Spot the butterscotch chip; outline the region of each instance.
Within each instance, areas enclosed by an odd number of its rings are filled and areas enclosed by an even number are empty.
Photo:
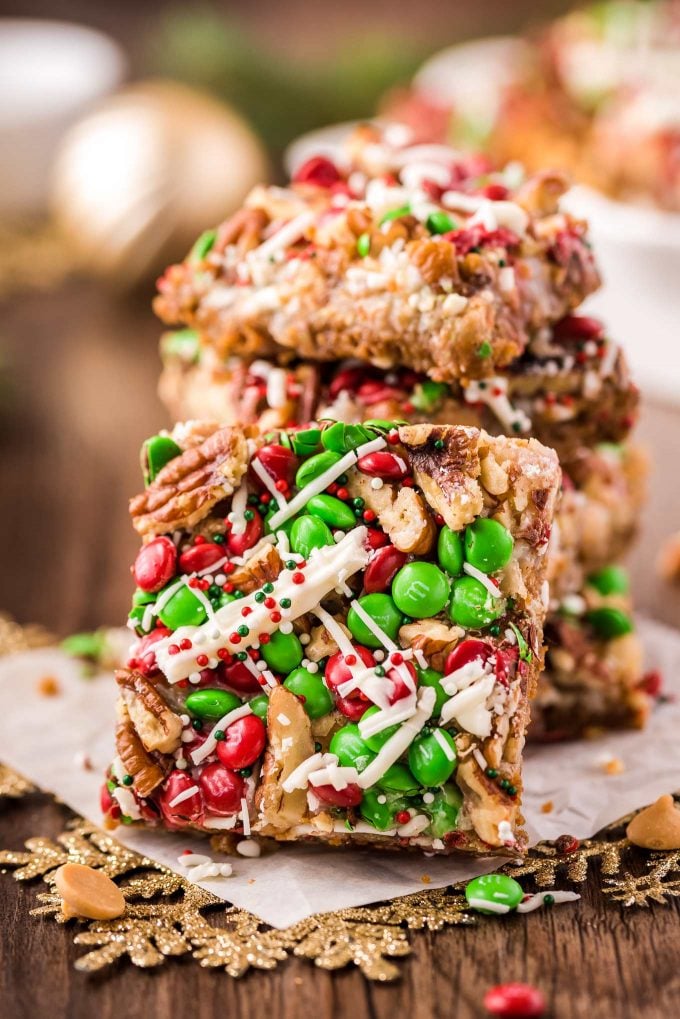
[[[541,806],[541,813],[548,814],[552,812],[554,808],[553,800],[549,800],[544,802]]]
[[[61,866],[55,874],[55,885],[62,898],[62,911],[66,917],[78,916],[93,919],[113,919],[123,914],[126,904],[123,894],[116,884],[105,874],[86,865],[74,863],[68,863]]]
[[[61,691],[60,685],[57,679],[52,676],[44,676],[37,682],[37,691],[41,696],[48,697],[57,696]]]
[[[672,796],[667,794],[660,797],[657,801],[640,812],[629,824],[626,830],[628,840],[641,848],[663,850],[671,850],[680,849],[680,811],[676,807]]]

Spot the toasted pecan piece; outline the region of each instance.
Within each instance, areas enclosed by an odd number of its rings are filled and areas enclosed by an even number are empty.
[[[457,428],[423,424],[400,427],[399,438],[410,460],[415,479],[432,509],[441,515],[448,526],[453,530],[459,531],[478,516],[483,508],[483,493],[478,480],[480,469],[478,447],[480,432],[473,428]],[[436,447],[435,443],[443,443],[440,449]]]
[[[165,776],[163,771],[146,750],[132,723],[128,720],[120,723],[116,729],[116,750],[128,774],[134,777],[134,790],[140,797],[146,797],[162,782]]]
[[[283,790],[282,783],[300,764],[314,754],[314,742],[309,718],[297,697],[283,686],[277,686],[270,695],[267,720],[268,744],[261,775],[261,783],[257,793],[257,804],[259,815],[258,831],[263,833],[284,831],[301,822],[307,814],[307,798],[305,790],[298,790],[288,793]]]
[[[274,581],[282,570],[283,564],[278,551],[271,543],[267,543],[244,564],[236,569],[230,576],[230,581],[246,595],[260,588],[266,583]]]
[[[347,486],[351,496],[363,498],[366,507],[374,511],[382,528],[386,531],[395,547],[401,551],[411,554],[424,555],[431,550],[437,532],[435,523],[421,495],[412,488],[402,488],[395,494],[395,486],[387,485],[377,490],[372,489],[369,476],[353,471],[348,478]]]
[[[146,751],[158,751],[162,753],[172,753],[181,743],[182,723],[178,715],[174,713],[152,683],[138,672],[132,672],[128,670],[118,670],[115,674],[116,680],[123,691],[128,691],[130,696],[124,696],[129,717]]]
[[[235,491],[248,466],[248,453],[245,435],[240,429],[227,427],[215,432],[199,445],[188,449],[165,466],[145,491],[131,500],[130,511],[135,529],[145,537],[191,527],[207,515],[213,506]]]
[[[445,671],[446,658],[464,635],[465,630],[456,626],[448,626],[444,623],[433,619],[424,619],[402,626],[399,631],[399,636],[402,647],[411,647],[415,650],[421,650],[430,663],[431,667],[441,672]]]

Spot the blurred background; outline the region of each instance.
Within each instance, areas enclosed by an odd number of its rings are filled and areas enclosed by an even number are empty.
[[[126,513],[127,499],[142,487],[136,454],[143,438],[169,423],[156,395],[160,326],[150,311],[155,275],[185,252],[196,235],[235,209],[254,182],[282,175],[284,150],[298,136],[325,125],[368,116],[388,104],[401,102],[412,76],[430,54],[476,36],[521,32],[570,8],[567,2],[420,0],[315,0],[229,2],[185,5],[159,0],[5,2],[0,5],[0,300],[0,522],[4,551],[0,579],[0,607],[22,622],[38,621],[59,634],[124,620],[130,589],[127,571],[136,543]],[[675,412],[659,403],[642,423],[664,455],[674,456]],[[643,568],[639,605],[668,619],[675,612],[653,583],[649,542],[637,554]],[[655,526],[671,530],[665,516]]]

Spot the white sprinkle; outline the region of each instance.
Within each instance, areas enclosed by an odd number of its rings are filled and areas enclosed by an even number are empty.
[[[202,864],[211,863],[213,862],[209,856],[193,853],[187,853],[179,855],[178,859],[178,863],[185,867],[190,867]]]
[[[384,485],[384,480],[378,477],[375,477],[371,479],[370,485],[371,489],[376,490],[380,490]]]
[[[434,794],[430,792],[424,793],[422,798],[424,803],[429,804],[433,803],[435,798]]]
[[[582,897],[577,893],[569,891],[562,891],[555,890],[547,892],[543,891],[530,896],[522,901],[516,908],[517,913],[524,913],[531,912],[541,907],[544,903],[547,895],[551,896],[554,904],[579,900]]]
[[[257,842],[251,839],[244,839],[237,844],[236,849],[241,856],[251,858],[258,858],[261,854],[261,847]]]
[[[463,571],[470,576],[478,580],[495,599],[499,599],[503,596],[497,584],[488,576],[483,572],[468,562],[463,563]]]
[[[200,788],[196,785],[192,785],[181,792],[169,802],[168,806],[173,808],[197,794],[200,794]]]
[[[494,902],[484,899],[477,899],[473,898],[468,901],[471,908],[499,914],[505,914],[510,912],[510,907],[506,904],[498,902]]]
[[[180,770],[186,770],[188,766],[188,760],[184,757],[178,757],[175,763],[176,767]]]
[[[279,713],[277,716],[277,720],[281,725],[285,726],[289,726],[291,723],[290,719],[283,713]]]
[[[304,646],[311,642],[311,635],[307,633],[303,633],[299,635],[300,643]]]
[[[251,830],[247,801],[245,797],[241,797],[241,808],[240,815],[242,822],[244,834],[249,837]]]
[[[487,766],[488,768],[487,762],[484,756],[478,747],[474,747],[472,751],[473,756],[481,771],[485,773]]]
[[[505,844],[516,844],[516,839],[511,825],[508,820],[503,820],[498,825],[498,832],[499,840]]]
[[[284,634],[288,634],[292,633],[293,629],[293,625],[290,621],[286,621],[281,623],[279,627],[279,631]]]
[[[283,495],[277,490],[274,480],[267,470],[262,462],[259,458],[256,457],[251,460],[251,466],[254,472],[260,479],[274,499],[278,502],[280,507],[285,509],[287,502]]]
[[[398,835],[402,837],[410,837],[419,835],[429,826],[430,820],[428,816],[423,814],[415,814],[408,822],[398,828]]]
[[[381,804],[385,804],[387,801],[387,797],[384,795],[379,795],[377,798],[377,802]]]
[[[447,741],[441,729],[437,728],[433,732],[434,737],[449,761],[452,762],[456,760],[456,754],[454,750]]]

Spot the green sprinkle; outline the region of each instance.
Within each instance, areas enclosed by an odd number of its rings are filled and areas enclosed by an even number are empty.
[[[426,221],[426,225],[429,231],[434,234],[443,234],[456,229],[456,225],[453,219],[443,210],[433,212],[429,215]]]
[[[134,777],[129,774],[125,774],[122,779],[123,785],[127,786],[131,786],[134,781]]]
[[[211,535],[212,542],[219,544],[223,544],[225,540],[224,534],[218,534]]]
[[[266,595],[263,591],[257,591],[254,596],[254,600],[258,603],[262,603],[265,599]]]
[[[202,729],[202,722],[198,719],[194,719],[191,724],[192,724],[193,729],[199,733]]]
[[[201,235],[192,247],[189,257],[189,261],[196,262],[203,260],[213,247],[217,237],[217,230],[208,230]]]
[[[411,210],[410,205],[406,205],[386,212],[379,221],[380,225],[394,220],[410,214]]]
[[[226,740],[226,733],[222,730],[216,730],[213,735],[213,738],[218,742]]]
[[[543,896],[543,904],[549,906],[554,904],[555,900],[554,896],[548,893]]]
[[[356,246],[358,254],[363,258],[367,256],[370,252],[371,244],[371,239],[369,234],[365,232],[360,235],[357,240]]]
[[[297,570],[297,563],[293,560],[289,560],[285,563],[287,570]],[[273,586],[270,585],[270,590],[273,590]],[[265,586],[265,591],[268,588]]]
[[[252,767],[246,767],[239,770],[238,774],[245,778],[250,777],[252,773]]]
[[[379,665],[377,667],[376,665],[374,671],[376,675],[381,676],[381,677],[385,675],[385,669],[383,666]]]
[[[248,625],[242,624],[237,628],[237,632],[239,635],[244,637],[248,635],[250,631]]]
[[[244,511],[244,518],[248,521],[252,521],[254,518],[254,511],[250,509],[248,509]]]
[[[486,776],[492,779],[495,779],[498,775],[498,771],[495,769],[490,767],[486,769]]]
[[[269,594],[273,592],[274,588],[272,583],[270,582],[269,582],[264,585],[262,590],[267,594]],[[294,568],[295,564],[293,564],[293,566],[288,568]]]
[[[279,603],[282,609],[286,609],[290,608],[292,603],[290,598],[283,597],[285,598],[281,598]]]
[[[352,500],[352,505],[356,508],[362,509],[365,505],[365,501],[362,497],[357,497]]]
[[[236,656],[237,660],[242,662],[246,660],[248,656],[246,652],[242,651],[241,652],[237,652]]]
[[[440,439],[436,439],[434,443],[435,448],[439,450],[443,449],[445,445],[444,440]]]
[[[477,355],[481,358],[487,358],[491,355],[492,351],[492,346],[488,341],[484,341],[477,349]]]

